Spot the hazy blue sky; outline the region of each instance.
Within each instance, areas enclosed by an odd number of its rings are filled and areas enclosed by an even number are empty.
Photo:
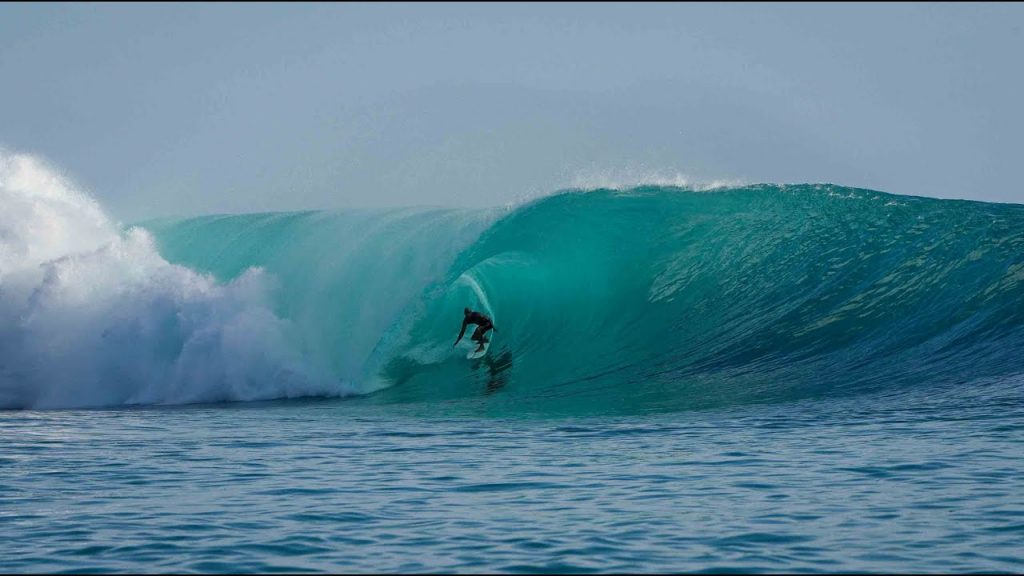
[[[64,171],[121,219],[174,214],[422,204],[486,206],[548,191],[576,182],[683,173],[697,180],[736,179],[748,182],[830,182],[913,195],[1024,202],[1020,173],[1024,158],[1024,4],[528,4],[286,4],[173,5],[0,4],[0,147],[40,155]]]

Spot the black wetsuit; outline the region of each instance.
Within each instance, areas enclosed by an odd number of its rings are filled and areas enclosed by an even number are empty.
[[[469,324],[475,324],[478,326],[470,338],[479,343],[477,350],[482,350],[484,345],[487,341],[484,336],[487,331],[494,329],[494,326],[490,318],[478,312],[473,311],[465,315],[459,335],[455,343],[456,346],[463,336]]]

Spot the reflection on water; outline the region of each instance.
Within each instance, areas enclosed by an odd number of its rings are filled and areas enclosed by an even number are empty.
[[[472,363],[472,368],[475,372],[482,367],[486,367],[488,378],[486,389],[486,394],[492,394],[501,390],[506,385],[509,374],[505,374],[511,369],[513,364],[511,351],[506,350],[493,358],[490,354],[486,354]]]

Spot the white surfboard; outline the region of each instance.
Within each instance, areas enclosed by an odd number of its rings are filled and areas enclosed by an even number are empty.
[[[485,342],[482,350],[477,351],[478,344],[476,342],[472,342],[475,346],[469,353],[466,357],[468,359],[476,359],[481,357],[485,355],[489,349],[491,338],[487,338]]]

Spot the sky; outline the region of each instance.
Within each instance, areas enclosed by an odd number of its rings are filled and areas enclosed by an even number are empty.
[[[113,216],[127,220],[170,215],[422,205],[481,207],[505,204],[571,186],[656,181],[775,183],[827,182],[911,195],[1024,203],[1020,172],[1024,153],[1024,4],[763,3],[381,4],[78,4],[4,3],[0,5],[0,149],[42,157],[101,202]]]

